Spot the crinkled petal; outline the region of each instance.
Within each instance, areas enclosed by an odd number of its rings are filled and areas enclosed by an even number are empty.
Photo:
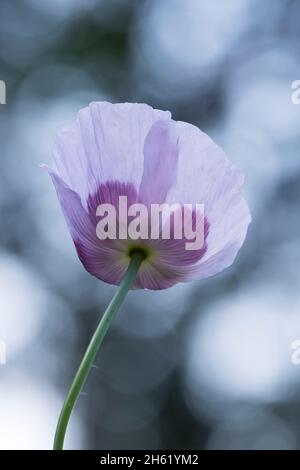
[[[163,121],[158,121],[154,123],[145,139],[144,150],[144,169],[141,183],[139,191],[139,197],[140,201],[146,204],[155,203],[160,204],[165,201],[168,191],[175,182],[177,171],[178,147],[178,134],[176,128],[176,122],[172,120],[167,120]]]
[[[177,201],[195,204],[204,204],[204,213],[208,221],[210,228],[207,238],[207,250],[205,254],[193,267],[186,280],[205,278],[221,271],[231,265],[244,241],[251,218],[249,209],[241,193],[241,187],[244,181],[243,173],[234,165],[228,159],[221,148],[216,145],[209,137],[194,126],[183,122],[178,122],[179,144],[178,173],[177,181],[168,194],[167,199],[169,203]]]
[[[145,139],[154,122],[158,120],[171,120],[170,112],[156,110],[145,104],[134,104],[130,103],[118,104],[113,104],[106,102],[93,102],[89,106],[79,111],[77,119],[70,125],[62,129],[57,136],[54,148],[54,157],[58,173],[70,188],[78,194],[85,206],[89,194],[93,194],[101,183],[114,180],[122,182],[131,183],[138,189],[142,178],[143,170],[143,149]]]
[[[186,281],[197,279],[203,279],[214,275],[222,271],[232,265],[246,237],[248,226],[251,220],[250,211],[243,197],[239,195],[236,203],[227,214],[226,218],[220,226],[221,231],[213,230],[211,238],[209,233],[207,240],[207,244],[208,248],[206,253],[201,260],[194,265],[187,276]],[[236,217],[238,213],[238,221]],[[227,242],[224,244],[224,239]]]
[[[117,284],[122,278],[126,270],[128,263],[126,264],[120,255],[121,251],[115,249],[113,241],[109,244],[100,242],[96,235],[95,227],[89,215],[83,207],[80,200],[79,196],[67,186],[63,180],[54,171],[49,171],[51,177],[53,182],[71,235],[80,260],[87,271],[96,277],[110,283]]]
[[[48,169],[48,171],[51,177],[66,221],[71,235],[74,242],[84,239],[91,245],[96,242],[96,236],[95,229],[87,213],[81,203],[79,196],[72,190],[66,184],[55,171]]]

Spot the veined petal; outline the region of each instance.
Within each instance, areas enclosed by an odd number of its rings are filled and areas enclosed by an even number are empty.
[[[141,183],[139,191],[139,197],[142,202],[146,204],[155,203],[159,204],[165,201],[168,191],[175,182],[177,171],[178,147],[178,134],[176,128],[176,122],[172,120],[167,120],[163,121],[158,121],[154,123],[145,139],[144,150],[144,169]]]
[[[167,199],[169,203],[176,201],[195,204],[204,204],[204,213],[208,221],[210,228],[206,241],[207,245],[206,253],[193,267],[187,280],[204,278],[217,273],[231,265],[244,241],[251,218],[249,209],[241,193],[241,187],[244,181],[243,173],[229,161],[222,149],[215,144],[209,137],[194,126],[183,122],[178,122],[179,144],[178,173],[177,181],[168,194]]]
[[[85,239],[87,242],[92,244],[96,242],[96,238],[95,229],[87,213],[83,207],[80,198],[77,193],[70,189],[67,185],[57,173],[49,169],[48,171],[51,177],[65,218],[71,235],[74,242],[78,240]]]
[[[125,273],[128,263],[122,256],[122,244],[116,240],[114,241],[102,242],[97,238],[94,220],[82,206],[79,196],[67,186],[65,182],[54,172],[50,170],[49,173],[53,182],[71,235],[80,260],[88,272],[94,276],[100,279],[113,284],[119,283]]]
[[[143,170],[143,149],[145,139],[154,122],[158,120],[171,120],[170,112],[157,110],[145,104],[126,103],[122,104],[113,104],[106,102],[92,102],[90,106],[82,109],[74,123],[62,129],[57,136],[54,148],[54,157],[58,172],[67,185],[78,194],[85,206],[89,194],[93,194],[101,183],[114,180],[127,183],[131,183],[138,189],[142,178]]]
[[[186,278],[187,281],[206,278],[214,275],[222,271],[232,265],[246,237],[249,223],[251,222],[251,217],[249,209],[243,197],[239,195],[236,202],[232,208],[228,211],[222,224],[220,224],[219,230],[212,230],[212,235],[208,234],[207,243],[208,248],[206,253],[201,260],[194,265]]]

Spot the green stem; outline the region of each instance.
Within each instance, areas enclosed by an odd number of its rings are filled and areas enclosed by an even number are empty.
[[[145,256],[143,252],[136,251],[131,254],[131,261],[123,279],[118,289],[107,308],[91,340],[80,365],[68,393],[62,408],[56,430],[53,449],[62,451],[67,427],[73,409],[80,393],[86,381],[100,346],[116,313],[121,305],[127,293],[132,286],[136,277],[141,264]]]

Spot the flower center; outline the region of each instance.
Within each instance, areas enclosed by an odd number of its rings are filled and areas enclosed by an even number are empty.
[[[128,251],[128,255],[131,259],[133,255],[133,254],[138,253],[142,254],[144,260],[150,256],[150,250],[147,250],[146,248],[139,246],[131,246]]]

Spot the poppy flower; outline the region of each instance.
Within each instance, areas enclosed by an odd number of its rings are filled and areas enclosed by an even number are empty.
[[[240,191],[244,178],[241,170],[231,163],[222,150],[208,136],[192,124],[172,120],[170,112],[157,110],[145,104],[113,104],[106,102],[95,102],[80,110],[77,119],[70,125],[60,130],[55,141],[54,156],[56,170],[50,172],[67,223],[79,257],[86,270],[101,280],[114,284],[119,284],[129,264],[131,250],[136,247],[144,250],[145,256],[134,284],[134,288],[164,289],[176,283],[206,278],[219,272],[231,265],[244,241],[250,219],[249,209]],[[185,239],[150,239],[137,241],[129,238],[125,239],[100,240],[96,233],[97,220],[96,211],[100,204],[111,203],[117,208],[119,196],[126,196],[131,204],[142,202],[149,206],[153,204],[204,204],[204,235],[203,246],[197,250],[189,251],[185,249]]]
[[[80,111],[74,123],[60,130],[56,138],[54,150],[55,170],[48,169],[53,181],[66,221],[80,260],[88,272],[102,280],[119,286],[104,314],[92,338],[66,397],[58,422],[54,442],[54,449],[62,449],[69,418],[111,322],[130,288],[165,289],[177,283],[206,278],[220,272],[232,264],[244,240],[251,217],[248,207],[241,193],[244,178],[242,172],[228,160],[223,151],[207,135],[191,124],[173,121],[169,112],[156,110],[145,104],[112,104],[105,102],[95,102]],[[112,224],[114,236],[106,232],[102,226],[103,218],[99,221],[103,209],[111,208],[115,219]],[[126,203],[131,209],[138,206],[143,214],[138,217],[139,227],[134,233],[129,229],[136,220],[132,212],[121,213],[122,198],[126,198]],[[165,215],[165,207],[173,207],[169,224],[158,222]],[[164,208],[157,219],[153,220],[151,210],[156,206]],[[185,231],[189,220],[190,234]],[[146,230],[141,234],[142,221]],[[169,230],[166,237],[164,230],[166,225]],[[200,244],[196,243],[201,230]]]

